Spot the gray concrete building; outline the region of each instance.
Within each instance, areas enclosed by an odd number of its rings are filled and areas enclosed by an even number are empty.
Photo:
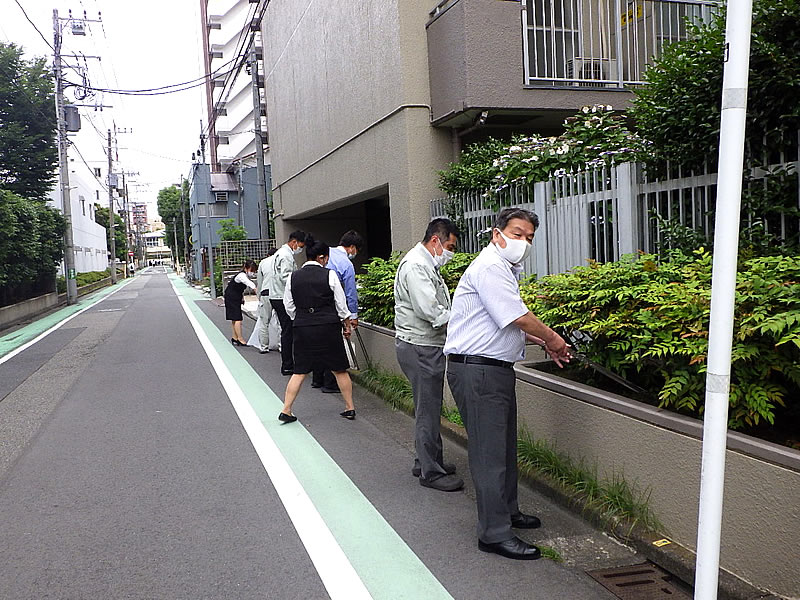
[[[367,255],[387,256],[392,250],[406,250],[421,237],[430,214],[429,202],[440,195],[437,172],[457,158],[464,144],[490,136],[507,137],[513,133],[557,134],[564,118],[588,104],[600,103],[624,109],[632,97],[627,85],[640,83],[646,60],[659,53],[662,43],[686,36],[685,18],[707,19],[712,1],[668,2],[656,0],[633,4],[610,0],[423,0],[366,0],[359,2],[300,0],[271,0],[263,20],[265,89],[270,137],[274,207],[279,241],[294,228],[308,230],[335,244],[343,230],[353,227],[367,236]]]

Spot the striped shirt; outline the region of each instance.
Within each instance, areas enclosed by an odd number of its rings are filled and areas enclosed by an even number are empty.
[[[530,311],[520,298],[518,281],[511,264],[498,253],[494,244],[490,242],[466,270],[460,280],[453,297],[451,313],[444,351],[445,355],[456,354],[481,356],[508,362],[515,362],[524,359],[525,333],[512,322],[526,314]]]

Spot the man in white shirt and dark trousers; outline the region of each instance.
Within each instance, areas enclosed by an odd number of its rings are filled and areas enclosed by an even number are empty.
[[[517,414],[514,363],[523,359],[526,340],[541,344],[559,366],[570,359],[568,346],[562,338],[530,312],[520,297],[517,279],[539,223],[537,215],[523,209],[507,208],[500,212],[493,228],[491,241],[466,270],[455,291],[444,352],[448,359],[447,378],[467,431],[470,470],[475,487],[478,517],[478,545],[480,550],[514,559],[531,560],[541,557],[539,549],[515,536],[511,528],[532,529],[541,526],[538,517],[520,513],[517,497]]]
[[[442,349],[445,343],[447,322],[450,316],[450,298],[448,289],[438,270],[452,258],[457,242],[458,230],[449,219],[439,218],[432,221],[427,227],[424,239],[408,252],[399,264],[394,284],[396,345],[397,360],[411,384],[415,408],[415,440],[416,456],[412,474],[419,477],[419,483],[423,486],[443,491],[456,491],[463,487],[464,481],[454,474],[456,466],[444,463],[440,424],[446,362]]]
[[[259,262],[257,273],[257,290],[259,294],[258,322],[259,326],[258,334],[259,350],[261,354],[269,353],[269,326],[275,313],[269,298],[269,290],[272,280],[274,256],[277,251],[277,248],[271,248],[268,252],[266,257]]]
[[[273,260],[272,278],[269,293],[269,300],[278,317],[281,327],[281,374],[286,376],[293,375],[293,350],[292,321],[286,311],[283,301],[286,282],[297,268],[295,256],[301,253],[305,245],[306,234],[302,231],[298,230],[291,233],[287,242],[276,253]]]

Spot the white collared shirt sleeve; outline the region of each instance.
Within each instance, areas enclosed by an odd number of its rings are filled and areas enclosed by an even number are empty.
[[[234,280],[239,283],[247,285],[251,289],[256,289],[256,284],[252,282],[248,275],[241,271],[235,278]]]
[[[498,328],[502,329],[530,311],[521,299],[517,282],[506,274],[500,265],[489,265],[476,276],[475,286],[478,294],[483,302],[483,306]]]
[[[343,320],[351,317],[351,313],[347,305],[346,297],[342,286],[338,276],[333,270],[328,270],[329,285],[334,294],[334,297],[336,309],[339,318]]]
[[[292,277],[290,276],[286,281],[285,289],[284,290],[283,303],[286,310],[288,316],[294,321],[296,314],[296,308],[292,294],[291,289],[291,283]]]

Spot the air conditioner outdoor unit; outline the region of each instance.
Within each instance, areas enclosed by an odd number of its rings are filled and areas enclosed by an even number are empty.
[[[615,80],[618,78],[617,69],[617,62],[615,59],[597,58],[587,58],[577,57],[566,62],[566,78],[574,81],[573,85],[584,87],[594,87],[612,85],[607,83],[610,80]]]

